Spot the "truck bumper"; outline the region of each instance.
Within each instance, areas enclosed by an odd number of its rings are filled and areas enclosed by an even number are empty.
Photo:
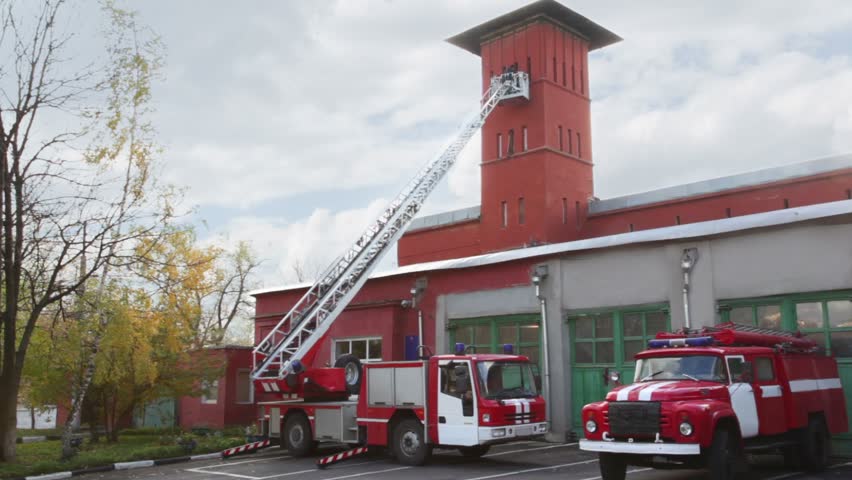
[[[479,444],[499,443],[511,439],[538,436],[546,434],[549,430],[547,422],[536,423],[495,427],[479,427],[478,432]]]
[[[664,443],[639,442],[595,441],[581,439],[579,443],[579,449],[586,451],[612,453],[618,453],[648,455],[697,455],[701,453],[701,449],[699,444]]]

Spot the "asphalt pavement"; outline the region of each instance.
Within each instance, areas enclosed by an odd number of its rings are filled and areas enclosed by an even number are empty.
[[[205,461],[90,475],[86,478],[112,480],[126,479],[189,480],[270,480],[274,479],[321,480],[374,479],[382,480],[413,479],[440,480],[450,479],[469,480],[505,479],[511,480],[548,478],[570,480],[600,480],[597,455],[578,450],[576,443],[554,444],[539,442],[519,442],[493,447],[486,456],[478,459],[464,458],[453,450],[436,450],[430,462],[424,467],[405,467],[382,455],[362,456],[320,470],[315,467],[316,458],[293,458],[276,446],[257,453],[224,460]],[[830,469],[818,476],[785,469],[781,456],[754,456],[751,470],[740,477],[749,480],[852,479],[852,461],[837,459]],[[701,478],[704,472],[689,470],[658,470],[633,467],[628,470],[628,480],[681,480]],[[317,456],[341,452],[340,448],[329,447],[321,450]]]

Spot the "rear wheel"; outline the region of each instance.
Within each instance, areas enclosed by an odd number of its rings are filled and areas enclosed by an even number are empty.
[[[627,463],[625,459],[621,454],[605,453],[599,453],[599,464],[602,480],[624,480],[626,476]]]
[[[485,445],[476,445],[478,446],[460,447],[458,448],[459,452],[465,457],[473,458],[477,458],[482,456],[486,454],[489,450],[491,446]]]
[[[713,442],[710,448],[707,466],[710,480],[730,480],[735,478],[737,461],[739,457],[739,448],[738,435],[726,428],[722,427],[717,429],[714,433]]]
[[[424,443],[423,428],[421,423],[413,419],[406,419],[398,423],[394,429],[393,442],[393,452],[399,462],[404,465],[413,466],[419,466],[424,464],[428,458],[431,449]]]
[[[354,355],[349,354],[339,357],[335,362],[334,367],[344,369],[345,380],[348,393],[355,395],[360,393],[361,382],[362,378],[362,366],[359,358]]]
[[[810,419],[804,435],[800,450],[804,468],[813,472],[819,472],[824,470],[828,464],[830,452],[830,440],[828,432],[824,422],[821,417],[815,417]]]
[[[294,413],[287,418],[284,425],[283,438],[284,444],[291,455],[295,457],[303,457],[308,455],[313,452],[316,444],[313,440],[311,428],[308,418],[303,413]]]

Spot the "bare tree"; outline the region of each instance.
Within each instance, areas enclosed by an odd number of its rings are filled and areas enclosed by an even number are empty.
[[[15,459],[16,406],[24,363],[37,319],[95,282],[99,289],[108,281],[110,268],[121,268],[133,261],[135,242],[156,235],[172,213],[165,197],[143,195],[149,183],[147,160],[151,157],[151,130],[139,121],[148,93],[146,73],[155,68],[139,42],[139,30],[120,12],[107,5],[114,34],[110,65],[102,69],[92,63],[69,72],[72,35],[63,33],[63,0],[44,0],[37,6],[0,0],[0,55],[11,59],[0,63],[0,263],[2,353],[0,363],[0,461]],[[90,347],[95,354],[98,349],[98,333],[94,330]],[[84,391],[85,378],[73,388]],[[91,151],[79,146],[87,144],[96,146]],[[136,82],[133,87],[123,81]]]
[[[296,281],[301,283],[316,280],[322,272],[322,267],[317,262],[300,259],[296,259],[289,265],[292,271]]]

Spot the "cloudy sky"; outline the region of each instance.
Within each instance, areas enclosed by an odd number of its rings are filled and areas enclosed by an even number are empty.
[[[164,148],[164,180],[188,187],[187,204],[197,206],[202,237],[251,240],[264,263],[260,281],[266,287],[294,281],[294,261],[316,270],[338,254],[451,134],[479,98],[479,58],[442,41],[446,38],[528,2],[503,0],[426,0],[216,1],[125,0],[119,4],[139,11],[141,19],[161,35],[168,49],[164,80],[155,89],[156,122]],[[564,4],[622,36],[625,41],[593,53],[590,62],[596,195],[602,198],[852,151],[852,5],[846,1],[719,1],[713,2],[564,0]],[[479,204],[479,138],[475,138],[441,189],[427,202],[425,214]]]

